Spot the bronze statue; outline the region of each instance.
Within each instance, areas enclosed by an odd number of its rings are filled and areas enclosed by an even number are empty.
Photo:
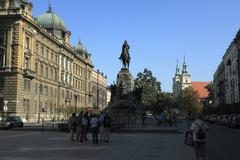
[[[122,61],[124,68],[128,68],[129,70],[130,58],[131,60],[129,52],[130,47],[125,39],[123,46],[122,47],[122,52],[120,57],[118,58]]]

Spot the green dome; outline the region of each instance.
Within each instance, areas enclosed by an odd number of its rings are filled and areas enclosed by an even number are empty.
[[[88,54],[88,52],[85,46],[80,42],[78,44],[74,46],[74,50],[79,54]]]
[[[42,14],[43,15],[38,16],[36,20],[38,21],[36,22],[47,29],[58,29],[63,31],[67,31],[67,29],[65,25],[63,20],[58,16],[54,13],[53,14],[51,6],[49,6],[49,10],[47,12]]]

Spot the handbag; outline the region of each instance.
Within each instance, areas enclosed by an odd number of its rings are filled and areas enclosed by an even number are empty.
[[[193,147],[193,132],[191,130],[187,130],[185,134],[185,138],[184,143],[189,146],[192,147]]]

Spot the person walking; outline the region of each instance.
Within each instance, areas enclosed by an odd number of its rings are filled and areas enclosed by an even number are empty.
[[[192,131],[193,137],[193,146],[195,153],[196,159],[199,160],[206,160],[206,152],[205,148],[206,140],[206,131],[210,130],[206,122],[203,121],[203,118],[201,114],[200,113],[197,117],[197,118],[192,124],[190,130]]]
[[[74,133],[76,130],[76,113],[73,113],[71,117],[69,118],[68,123],[68,127],[70,131],[70,140],[73,141],[74,141]]]
[[[107,112],[106,115],[105,115],[103,120],[104,134],[104,142],[109,142],[110,138],[110,132],[111,122],[111,118],[108,114]]]
[[[87,113],[85,113],[82,117],[82,125],[81,132],[80,141],[82,144],[83,140],[87,141],[88,140],[87,137],[87,130],[88,122]]]
[[[96,114],[93,114],[92,118],[91,116],[90,125],[92,133],[93,144],[94,143],[96,143],[97,145],[98,141],[98,117],[97,119]]]
[[[105,116],[104,112],[101,112],[100,115],[98,125],[99,129],[100,141],[103,141],[104,139],[104,130],[103,121]]]
[[[80,136],[82,132],[82,121],[83,113],[82,110],[76,118],[76,125],[77,123],[76,128],[76,139],[79,143],[80,141],[81,143]]]

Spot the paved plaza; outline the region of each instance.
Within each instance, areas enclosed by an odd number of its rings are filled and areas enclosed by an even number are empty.
[[[192,150],[183,144],[183,134],[145,134],[141,133],[135,134],[128,133],[120,134],[112,134],[110,143],[100,143],[97,145],[91,144],[91,137],[89,134],[89,141],[82,144],[75,142],[70,142],[69,139],[68,134],[63,132],[45,132],[43,135],[41,132],[23,131],[0,131],[0,160],[38,160],[42,159],[55,160],[126,160],[137,160],[141,159],[146,160],[154,160],[158,159],[173,160],[181,159],[185,160],[193,158]]]
[[[0,130],[0,160],[38,160],[42,159],[51,160],[193,160],[194,158],[193,149],[187,146],[183,143],[185,129],[187,128],[187,124],[181,124],[179,128],[180,133],[153,133],[155,134],[147,133],[120,133],[122,134],[115,133],[111,134],[111,142],[109,143],[100,142],[99,144],[92,144],[90,134],[88,135],[89,141],[82,144],[75,142],[70,142],[68,132],[47,131],[42,134],[41,131],[10,130]],[[235,130],[220,126],[210,125],[210,130],[208,134],[207,147],[208,160],[225,160],[234,159],[238,154],[238,149],[237,147],[240,142],[240,130]],[[228,137],[228,139],[224,139],[221,137]]]

